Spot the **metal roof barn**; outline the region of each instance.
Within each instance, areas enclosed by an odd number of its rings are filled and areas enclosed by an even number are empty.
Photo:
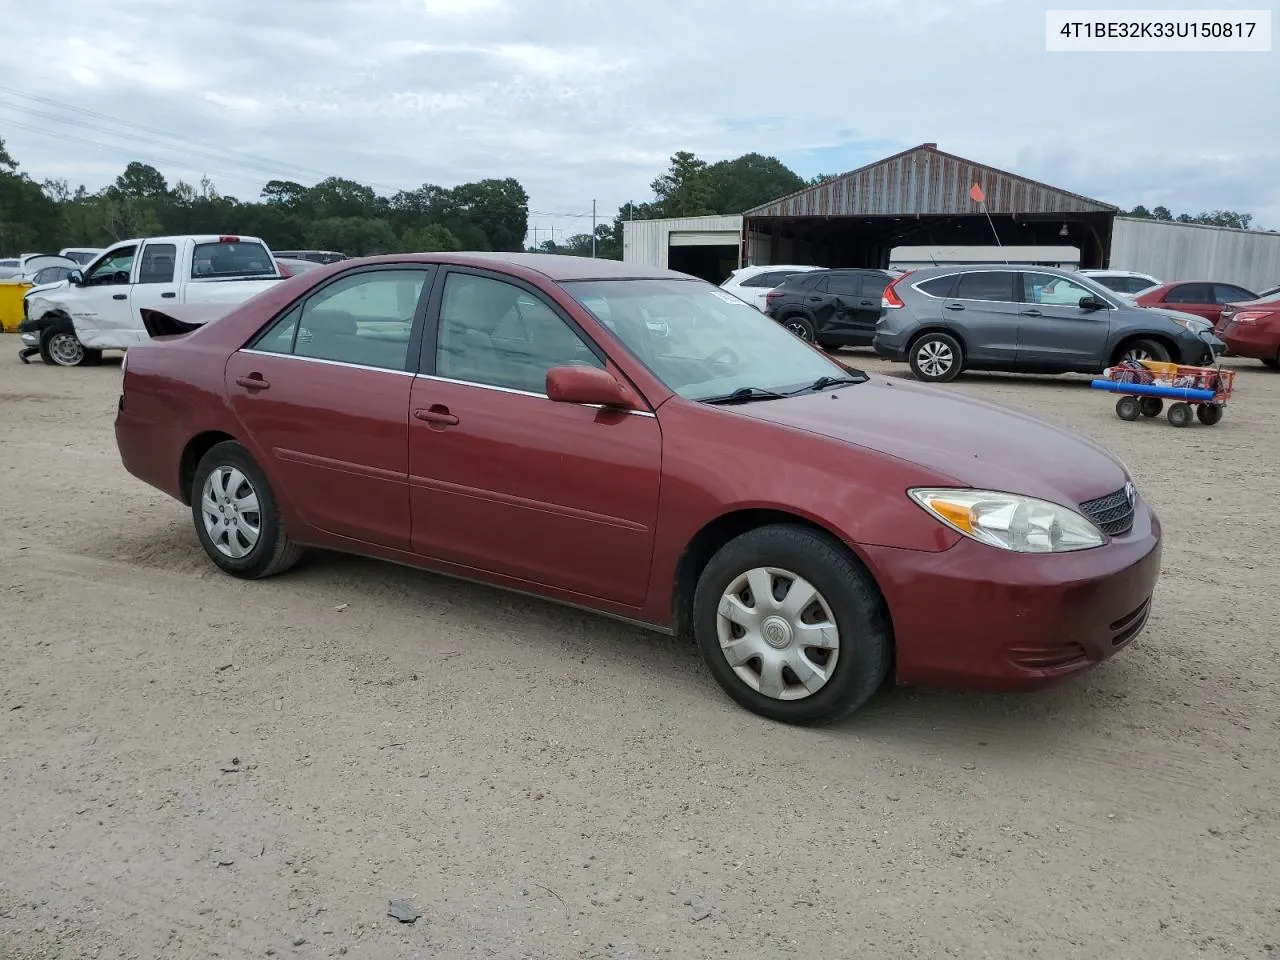
[[[936,144],[927,143],[744,212],[744,255],[767,244],[769,252],[764,262],[809,262],[823,266],[887,267],[894,246],[979,244],[1076,246],[1081,252],[1081,267],[1100,266],[1107,262],[1117,207],[938,150]],[[970,194],[975,185],[981,189],[980,200]]]

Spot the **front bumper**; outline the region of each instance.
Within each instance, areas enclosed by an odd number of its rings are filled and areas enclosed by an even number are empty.
[[[1044,555],[1015,554],[963,539],[946,552],[930,553],[882,547],[863,548],[888,602],[897,648],[896,676],[899,683],[991,691],[1021,691],[1050,686],[1102,662],[1130,643],[1145,627],[1160,570],[1161,534],[1158,517],[1139,499],[1131,531],[1100,548],[1068,554]]]

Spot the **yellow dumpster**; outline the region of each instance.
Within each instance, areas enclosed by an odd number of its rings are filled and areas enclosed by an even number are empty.
[[[12,280],[0,280],[0,328],[5,332],[16,332],[23,318],[23,298],[25,294],[31,287],[30,283]]]

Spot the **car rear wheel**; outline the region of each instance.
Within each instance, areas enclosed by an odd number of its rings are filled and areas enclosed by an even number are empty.
[[[201,458],[194,475],[190,499],[197,534],[206,552],[217,566],[231,575],[247,579],[259,579],[280,573],[295,565],[303,551],[287,537],[274,495],[263,473],[243,446],[235,441],[225,441],[214,446]]]
[[[781,322],[785,328],[806,342],[816,343],[816,332],[813,324],[809,319],[801,315],[793,315],[784,318]]]
[[[865,571],[838,542],[802,526],[782,524],[758,528],[731,541],[713,556],[700,577],[694,599],[695,636],[704,659],[717,682],[739,704],[764,717],[787,723],[810,724],[834,721],[861,706],[883,682],[888,674],[892,644],[887,615],[881,597]]]
[[[1138,361],[1147,360],[1159,362],[1168,362],[1170,358],[1170,353],[1164,345],[1156,341],[1147,339],[1137,339],[1124,344],[1117,353],[1112,365],[1116,365],[1126,361]]]
[[[909,352],[909,362],[913,375],[918,379],[928,382],[948,382],[955,379],[962,370],[963,360],[963,350],[958,340],[946,333],[928,333],[916,340],[912,345]]]
[[[1264,359],[1262,361],[1264,365],[1273,370],[1280,370],[1280,354],[1276,358]]]

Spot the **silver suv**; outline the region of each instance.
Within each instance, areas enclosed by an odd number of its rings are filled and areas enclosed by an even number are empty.
[[[1096,373],[1125,359],[1153,359],[1194,365],[1213,362],[1226,346],[1200,323],[1169,311],[1137,307],[1084,275],[1053,268],[1010,265],[975,265],[919,269],[896,279],[885,289],[873,343],[875,353],[893,360],[907,360],[916,378],[932,382],[949,382],[964,370],[1009,371],[1033,373]]]

